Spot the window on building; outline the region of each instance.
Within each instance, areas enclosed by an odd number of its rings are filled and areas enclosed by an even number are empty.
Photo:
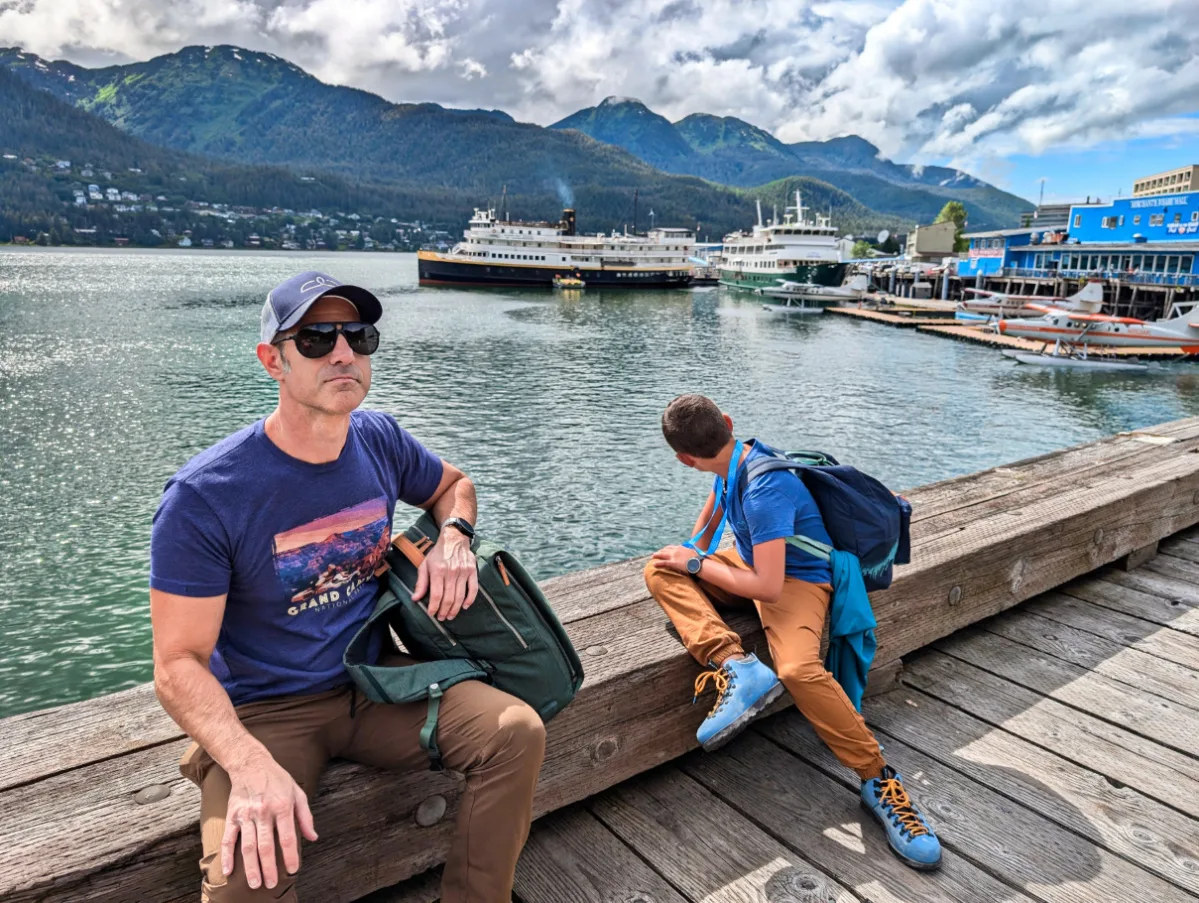
[[[1164,255],[1155,255],[1153,258],[1153,272],[1158,273],[1164,272],[1164,270],[1166,259]]]
[[[1175,213],[1172,221],[1176,224],[1181,223],[1182,219],[1181,213]]]
[[[1149,226],[1160,226],[1164,224],[1164,214],[1151,214],[1149,218]]]
[[[1073,221],[1073,227],[1078,229],[1081,225],[1081,214],[1076,214]]]
[[[1135,215],[1133,219],[1133,224],[1136,225],[1140,225],[1141,221],[1141,216],[1139,215]]]
[[[1118,218],[1118,226],[1123,228],[1125,219],[1124,215],[1120,215]]]
[[[1193,256],[1187,255],[1180,256],[1180,265],[1179,272],[1181,273],[1188,274],[1192,272]]]
[[[1134,270],[1139,271],[1142,267],[1142,255],[1133,255],[1132,257],[1131,268]]]
[[[1178,269],[1179,257],[1171,255],[1168,259],[1166,268],[1166,272],[1171,273],[1177,273]]]

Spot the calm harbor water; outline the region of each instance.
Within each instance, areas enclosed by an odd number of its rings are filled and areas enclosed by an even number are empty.
[[[903,489],[1121,431],[1199,413],[1199,367],[1178,364],[1149,374],[1061,373],[1017,366],[993,350],[836,317],[802,320],[768,316],[751,297],[714,289],[654,293],[588,291],[574,299],[541,292],[417,288],[414,255],[0,251],[0,682],[0,716],[97,695],[149,679],[151,672],[146,579],[150,520],[165,480],[191,455],[272,409],[275,389],[254,358],[259,307],[272,284],[312,267],[377,290],[385,307],[368,406],[388,411],[434,451],[467,470],[479,487],[481,529],[515,549],[540,577],[647,552],[686,536],[708,483],[676,463],[661,439],[657,421],[664,403],[683,390],[710,393],[734,418],[738,432],[787,448],[820,448]]]

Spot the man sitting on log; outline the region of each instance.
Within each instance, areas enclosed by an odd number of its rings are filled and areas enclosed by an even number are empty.
[[[702,664],[714,669],[697,678],[696,694],[713,681],[719,697],[696,736],[708,751],[728,742],[785,690],[839,760],[860,775],[862,803],[883,826],[891,849],[908,865],[925,871],[938,868],[941,860],[940,843],[906,793],[899,774],[886,764],[880,747],[858,711],[820,659],[821,638],[829,608],[832,576],[829,563],[786,542],[787,537],[801,535],[832,545],[813,497],[794,471],[778,470],[763,474],[750,483],[738,478],[751,458],[773,452],[757,439],[742,444],[734,439],[732,419],[707,397],[690,393],[674,399],[663,413],[662,426],[665,439],[683,465],[729,479],[724,499],[711,492],[695,526],[696,546],[710,549],[722,514],[732,526],[736,548],[703,556],[688,545],[674,545],[656,552],[644,571],[649,591],[670,617],[689,652]],[[736,606],[754,605],[763,625],[777,674],[741,646],[739,637],[718,614],[712,602]]]
[[[168,482],[153,525],[150,578],[156,689],[164,708],[194,741],[181,762],[182,773],[201,787],[202,901],[296,900],[296,876],[301,864],[298,832],[310,841],[318,839],[309,805],[327,760],[336,756],[388,770],[422,770],[429,760],[418,742],[428,706],[375,704],[356,694],[341,660],[346,646],[371,613],[380,589],[374,575],[391,540],[395,499],[433,511],[443,529],[420,570],[414,594],[437,620],[451,619],[474,602],[478,575],[470,545],[476,511],[475,487],[461,471],[430,453],[387,414],[357,409],[368,393],[382,307],[371,292],[311,271],[287,280],[267,295],[256,356],[279,389],[275,411],[194,457]],[[522,701],[478,681],[466,681],[446,690],[440,708],[438,740],[446,765],[467,777],[441,891],[442,903],[509,903],[516,862],[530,827],[532,797],[544,751],[544,728],[537,714]]]

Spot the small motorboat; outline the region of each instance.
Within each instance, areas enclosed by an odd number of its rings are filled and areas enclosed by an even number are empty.
[[[577,277],[555,275],[553,278],[553,284],[554,288],[563,289],[583,289],[585,286],[585,281]]]

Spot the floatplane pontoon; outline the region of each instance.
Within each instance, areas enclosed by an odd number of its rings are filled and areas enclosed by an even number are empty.
[[[1178,349],[1187,354],[1199,354],[1199,301],[1175,303],[1169,318],[1152,321],[1082,312],[1033,304],[1027,306],[1043,315],[1039,318],[1001,319],[997,326],[1000,334],[1046,342],[1043,351],[1036,353],[1009,350],[1004,353],[1021,363],[1045,366],[1119,370],[1145,370],[1147,365],[1134,359],[1121,360],[1103,356],[1103,352],[1093,353],[1091,348],[1131,347],[1149,349]],[[1051,344],[1053,351],[1045,351]]]
[[[841,286],[826,286],[810,283],[802,283],[779,279],[777,286],[755,289],[757,294],[777,299],[782,303],[764,303],[763,308],[767,311],[790,314],[820,314],[826,305],[844,302],[856,302],[861,300],[869,289],[868,276],[858,274]]]

